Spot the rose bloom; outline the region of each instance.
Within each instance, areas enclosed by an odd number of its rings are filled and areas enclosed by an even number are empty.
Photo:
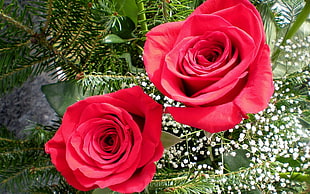
[[[50,154],[52,162],[65,178],[70,185],[80,190],[85,191],[97,188],[102,188],[109,187],[111,190],[123,193],[141,192],[150,182],[155,174],[156,168],[154,162],[160,159],[163,153],[163,147],[160,140],[161,132],[162,106],[154,101],[147,95],[143,91],[140,87],[132,87],[134,88],[125,89],[109,94],[89,97],[74,104],[67,108],[60,127],[53,138],[46,143],[45,148],[46,152]]]
[[[183,103],[186,107],[168,107],[167,110],[178,122],[202,129],[212,133],[230,129],[247,117],[247,113],[256,113],[266,108],[273,92],[273,86],[269,47],[265,42],[265,35],[262,20],[257,10],[248,0],[208,0],[197,8],[185,21],[166,23],[153,28],[147,35],[143,57],[146,70],[150,79],[163,94],[175,100]]]

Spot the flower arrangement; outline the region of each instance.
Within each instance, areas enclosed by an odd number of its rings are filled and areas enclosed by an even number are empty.
[[[309,24],[310,2],[299,0],[283,1],[279,0],[253,1],[246,0],[166,1],[120,0],[106,1],[69,1],[49,0],[40,2],[30,1],[34,5],[27,13],[39,17],[39,26],[31,25],[33,18],[27,18],[16,5],[16,12],[10,13],[18,1],[0,2],[0,32],[4,37],[1,41],[0,55],[5,59],[0,73],[1,92],[6,92],[26,78],[47,70],[59,82],[43,86],[42,90],[51,106],[59,116],[54,126],[33,125],[28,127],[28,135],[23,139],[16,139],[3,127],[0,135],[1,155],[0,184],[4,189],[13,191],[19,189],[24,192],[61,193],[274,193],[308,193],[310,186],[309,166],[310,162],[309,137]],[[17,44],[9,36],[20,31],[18,38],[22,43]],[[11,58],[18,50],[22,53],[21,58]]]

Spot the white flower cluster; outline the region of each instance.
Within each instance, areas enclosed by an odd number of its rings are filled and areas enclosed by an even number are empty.
[[[286,76],[290,74],[291,73],[297,72],[301,72],[304,68],[304,67],[309,66],[310,62],[310,36],[306,36],[302,38],[300,38],[297,36],[292,39],[290,39],[286,40],[286,42],[285,46],[281,45],[283,38],[278,39],[278,41],[274,43],[275,48],[276,48],[280,49],[281,53],[278,59],[274,65],[277,67],[276,70],[276,76]]]

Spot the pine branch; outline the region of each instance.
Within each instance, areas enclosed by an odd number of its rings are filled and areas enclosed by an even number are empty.
[[[115,91],[129,86],[134,83],[137,78],[135,76],[107,75],[103,75],[99,73],[96,74],[94,73],[90,74],[88,74],[82,75],[82,79],[80,80],[79,81],[84,89],[84,91],[88,90],[92,95],[99,94],[114,92]]]
[[[45,186],[58,182],[60,176],[51,163],[49,156],[44,151],[44,143],[51,138],[57,125],[44,127],[39,125],[33,125],[26,128],[25,131],[28,135],[23,139],[17,139],[4,128],[1,129],[0,146],[1,146],[0,153],[0,187],[12,192],[26,192],[30,188],[34,186],[44,185]]]
[[[36,33],[30,28],[24,25],[18,21],[13,18],[9,16],[4,13],[3,14],[3,10],[0,10],[0,17],[13,25],[26,32],[32,36],[34,36]]]

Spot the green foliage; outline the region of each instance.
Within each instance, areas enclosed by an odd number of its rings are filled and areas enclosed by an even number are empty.
[[[33,75],[37,75],[44,70],[44,64],[49,62],[47,59],[50,53],[44,49],[38,50],[38,47],[31,42],[36,39],[35,36],[38,36],[40,23],[44,17],[45,9],[45,4],[43,3],[34,2],[30,1],[28,6],[23,6],[17,0],[13,0],[9,5],[2,4],[0,8],[0,59],[1,57],[0,66],[0,94],[1,94],[26,81],[29,76]],[[35,22],[36,19],[39,22]]]
[[[111,190],[107,188],[103,189],[98,188],[98,189],[93,190],[92,194],[118,194],[118,192],[111,191]]]
[[[66,81],[68,82],[61,82],[42,86],[42,90],[46,97],[46,98],[51,106],[56,112],[59,116],[63,116],[68,106],[72,105],[73,104],[78,101],[83,99],[90,95],[91,94],[87,91],[83,92],[83,88],[75,82],[71,81]]]
[[[118,10],[118,14],[129,17],[134,23],[135,24],[137,24],[138,18],[137,19],[138,13],[138,8],[135,0],[113,0],[111,1],[116,3],[115,4],[116,10]]]
[[[176,136],[171,134],[164,131],[163,131],[161,135],[161,141],[165,149],[167,149],[176,144],[183,141],[182,139]]]
[[[1,144],[0,155],[0,184],[1,188],[7,190],[24,192],[30,187],[34,185],[40,185],[38,184],[46,185],[55,179],[58,175],[44,151],[43,144],[49,139],[50,139],[53,132],[49,132],[41,126],[34,126],[28,129],[29,135],[24,140],[17,139],[10,133],[8,133],[6,128],[2,127],[1,129],[0,146]]]
[[[258,9],[262,17],[264,24],[265,31],[266,35],[266,42],[269,46],[271,50],[272,53],[274,49],[274,45],[277,38],[277,31],[279,30],[276,22],[275,21],[275,17],[272,8],[272,4],[262,3],[258,5],[257,4],[257,9]]]
[[[247,153],[249,153],[249,151],[241,149],[238,149],[226,154],[225,154],[223,158],[226,166],[229,171],[236,171],[240,169],[241,168],[245,168],[249,167],[250,163],[251,163],[249,158],[247,157],[246,156]]]
[[[51,71],[55,77],[62,79],[73,79],[81,73],[106,72],[116,72],[121,75],[128,72],[128,67],[127,62],[119,57],[123,52],[132,52],[139,56],[138,47],[125,44],[119,45],[106,44],[103,38],[112,33],[125,38],[129,38],[128,34],[131,34],[135,28],[134,24],[128,26],[130,19],[135,11],[129,9],[122,6],[117,11],[117,5],[115,6],[107,1],[94,1],[87,0],[73,1],[62,1],[58,0],[39,3],[37,2],[27,2],[29,6],[24,7],[15,0],[8,5],[1,7],[0,12],[0,32],[1,36],[0,41],[0,54],[1,58],[0,67],[0,93],[4,93],[26,81],[29,76],[37,75],[43,71]],[[124,14],[129,12],[131,16],[112,14],[119,11]],[[139,46],[139,43],[135,42],[133,44]],[[115,66],[116,63],[120,65]]]
[[[281,12],[277,13],[280,15],[284,17],[285,19],[278,18],[280,19],[278,20],[282,20],[283,24],[289,24],[289,25],[293,23],[302,10],[304,6],[305,1],[303,0],[287,0],[289,1],[283,0],[278,0],[277,3],[279,3],[281,7]]]

